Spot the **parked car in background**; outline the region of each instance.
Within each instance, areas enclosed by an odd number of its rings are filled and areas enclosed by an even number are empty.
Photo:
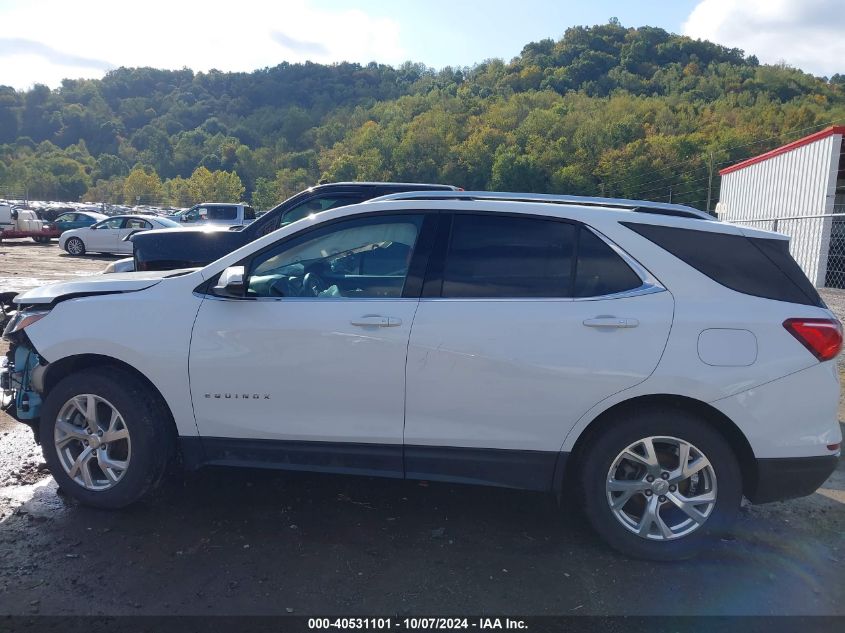
[[[58,232],[51,228],[42,220],[38,218],[36,211],[29,209],[12,206],[6,203],[0,203],[0,243],[5,239],[31,238],[38,243],[49,243],[51,239],[59,236]]]
[[[663,560],[689,557],[727,534],[744,497],[759,503],[812,494],[837,467],[840,451],[838,355],[843,329],[789,253],[785,235],[726,224],[690,207],[652,202],[522,194],[441,191],[409,193],[319,213],[268,234],[199,270],[97,275],[31,290],[16,297],[20,310],[5,329],[11,363],[0,374],[6,411],[36,428],[50,472],[67,494],[92,507],[121,508],[151,493],[177,458],[185,465],[245,466],[476,484],[557,493],[573,491],[598,535],[627,555]]]
[[[241,230],[210,231],[199,228],[174,234],[163,231],[154,231],[144,234],[133,236],[134,260],[120,260],[109,265],[104,272],[126,272],[134,270],[167,270],[181,268],[203,266],[262,236],[290,223],[313,214],[365,201],[379,196],[410,191],[453,191],[458,189],[451,185],[416,183],[355,182],[341,182],[317,185],[294,195]]]
[[[85,212],[70,212],[62,214],[53,221],[47,223],[47,228],[52,227],[61,234],[66,231],[81,228],[85,228],[108,218],[108,216],[100,213],[87,211]]]
[[[201,203],[190,208],[167,216],[171,220],[178,223],[227,226],[238,226],[248,224],[257,218],[254,209],[248,205],[240,204],[212,203]]]
[[[59,239],[59,246],[72,255],[82,255],[88,252],[110,253],[123,254],[132,252],[132,243],[124,238],[136,233],[153,229],[182,229],[181,225],[166,218],[150,216],[130,215],[121,215],[102,220],[86,228],[75,229],[62,233]]]

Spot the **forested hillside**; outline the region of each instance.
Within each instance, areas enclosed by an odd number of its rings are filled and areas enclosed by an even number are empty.
[[[249,73],[170,71],[147,68],[117,69],[100,80],[65,80],[57,91],[39,85],[24,93],[0,86],[0,195],[50,199],[186,205],[214,190],[216,195],[248,199],[266,209],[286,196],[319,180],[367,179],[446,182],[467,188],[626,196],[687,202],[705,208],[710,171],[811,132],[828,123],[845,121],[845,77],[817,78],[792,68],[762,65],[741,51],[674,35],[653,27],[625,28],[613,19],[607,25],[569,28],[561,40],[530,43],[513,61],[487,60],[471,68],[434,70],[408,63],[398,68],[375,64],[286,64]],[[718,175],[713,179],[713,206],[717,197]]]

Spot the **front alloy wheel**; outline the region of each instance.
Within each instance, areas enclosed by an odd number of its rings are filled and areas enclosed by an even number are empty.
[[[131,457],[131,439],[129,430],[123,417],[113,405],[102,397],[92,394],[81,394],[68,399],[60,410],[54,426],[54,437],[55,449],[63,469],[73,481],[87,490],[98,491],[106,490],[117,484],[127,472]]]
[[[717,491],[716,473],[707,457],[691,443],[674,437],[658,437],[650,436],[632,443],[616,456],[607,474],[606,491],[607,501],[614,516],[626,529],[642,538],[657,541],[676,539],[690,534],[703,526],[715,507]]]
[[[81,239],[75,237],[71,237],[67,242],[65,246],[68,253],[72,255],[83,255],[85,252],[85,248],[84,244]]]
[[[175,456],[177,434],[169,410],[158,392],[136,374],[119,366],[105,365],[83,369],[62,378],[47,392],[41,411],[39,433],[46,462],[58,485],[68,494],[84,504],[101,508],[120,508],[139,500],[159,486]]]

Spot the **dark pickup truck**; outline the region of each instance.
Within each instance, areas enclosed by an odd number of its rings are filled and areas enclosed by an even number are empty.
[[[240,230],[211,230],[202,228],[178,230],[155,230],[137,233],[131,236],[134,254],[134,270],[167,270],[203,266],[280,227],[312,214],[343,206],[354,204],[385,195],[409,191],[432,190],[456,190],[454,186],[433,184],[365,182],[342,182],[317,185],[293,196]],[[127,271],[128,266],[112,264],[106,271]]]

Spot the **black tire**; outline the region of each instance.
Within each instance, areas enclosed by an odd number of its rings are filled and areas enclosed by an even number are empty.
[[[596,532],[614,549],[631,557],[665,561],[691,558],[712,545],[719,537],[728,533],[738,513],[742,495],[742,475],[735,455],[725,438],[705,421],[684,409],[667,406],[648,406],[613,416],[587,447],[580,469],[582,494],[585,513]],[[654,541],[637,535],[624,526],[611,509],[608,499],[607,482],[610,469],[619,454],[629,446],[645,438],[658,436],[671,437],[688,442],[706,456],[712,466],[717,485],[716,502],[706,521],[688,535],[666,540]]]
[[[71,237],[66,241],[65,245],[65,249],[70,255],[79,256],[85,255],[86,251],[84,243],[80,238],[75,237]],[[78,244],[79,249],[78,252],[71,252],[71,243]]]
[[[175,436],[170,415],[160,397],[134,375],[118,367],[89,368],[64,378],[50,391],[45,401],[40,418],[40,436],[44,456],[51,473],[62,490],[84,504],[99,508],[115,509],[127,506],[149,494],[160,485],[175,455]],[[63,406],[73,397],[82,394],[93,394],[110,402],[123,418],[131,440],[131,457],[123,476],[111,487],[104,490],[89,490],[69,476],[61,464],[54,439],[56,420]]]

